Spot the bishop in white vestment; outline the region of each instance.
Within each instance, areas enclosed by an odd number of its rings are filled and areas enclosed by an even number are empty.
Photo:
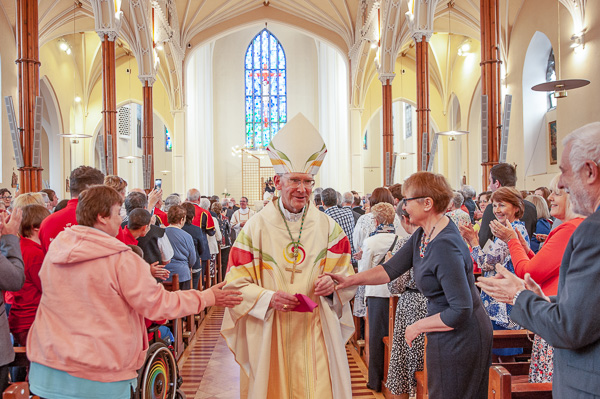
[[[315,176],[326,153],[326,148],[317,130],[301,114],[290,121],[274,138],[267,149],[277,174],[274,181],[281,195],[249,220],[240,233],[231,251],[225,289],[240,290],[243,297],[243,303],[226,311],[221,332],[241,368],[241,396],[251,398],[295,398],[302,399],[351,398],[351,383],[345,345],[355,329],[349,303],[354,294],[354,289],[335,291],[332,279],[322,274],[326,272],[354,274],[350,261],[350,244],[342,229],[333,219],[309,203]],[[312,312],[299,312],[303,306],[295,294],[304,294],[318,305]]]

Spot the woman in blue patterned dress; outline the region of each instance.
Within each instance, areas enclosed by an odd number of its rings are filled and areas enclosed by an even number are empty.
[[[500,264],[514,274],[515,272],[508,246],[505,242],[495,237],[488,249],[484,251],[479,245],[477,235],[471,226],[462,224],[459,228],[464,238],[471,246],[472,257],[481,268],[484,277],[491,277],[496,275],[495,264]],[[511,187],[502,187],[493,193],[491,198],[494,214],[498,221],[506,226],[511,225],[513,229],[520,232],[529,244],[529,238],[524,223],[518,219],[523,216],[524,204],[520,192]],[[482,290],[481,298],[485,308],[492,322],[494,330],[519,329],[522,328],[509,318],[513,305],[498,302]],[[493,349],[494,361],[513,361],[512,357],[522,353],[522,348]]]

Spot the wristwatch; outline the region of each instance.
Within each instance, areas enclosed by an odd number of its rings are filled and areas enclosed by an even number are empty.
[[[519,290],[515,295],[513,298],[512,305],[514,306],[516,303],[518,297],[522,292],[526,290],[526,289],[522,288],[524,289]]]

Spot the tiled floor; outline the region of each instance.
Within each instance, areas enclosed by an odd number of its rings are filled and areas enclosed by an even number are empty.
[[[180,362],[180,372],[184,381],[182,388],[188,399],[239,399],[239,367],[235,361],[224,340],[219,333],[224,309],[212,308],[196,335],[198,338],[192,343],[193,347],[186,351]],[[376,393],[366,388],[366,378],[367,370],[354,348],[346,347],[351,373],[353,398],[383,399],[383,395]]]

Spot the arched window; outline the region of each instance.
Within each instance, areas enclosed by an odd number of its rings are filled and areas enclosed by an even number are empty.
[[[275,36],[265,28],[256,35],[248,47],[245,57],[245,80],[246,148],[257,150],[264,149],[269,143],[273,137],[287,122],[287,97],[286,58],[283,48]]]
[[[556,80],[555,65],[555,61],[553,49],[551,49],[550,52],[547,63],[546,74],[546,80],[547,82]],[[554,92],[549,92],[547,98],[547,109],[549,110],[556,107],[556,99],[554,96]]]

